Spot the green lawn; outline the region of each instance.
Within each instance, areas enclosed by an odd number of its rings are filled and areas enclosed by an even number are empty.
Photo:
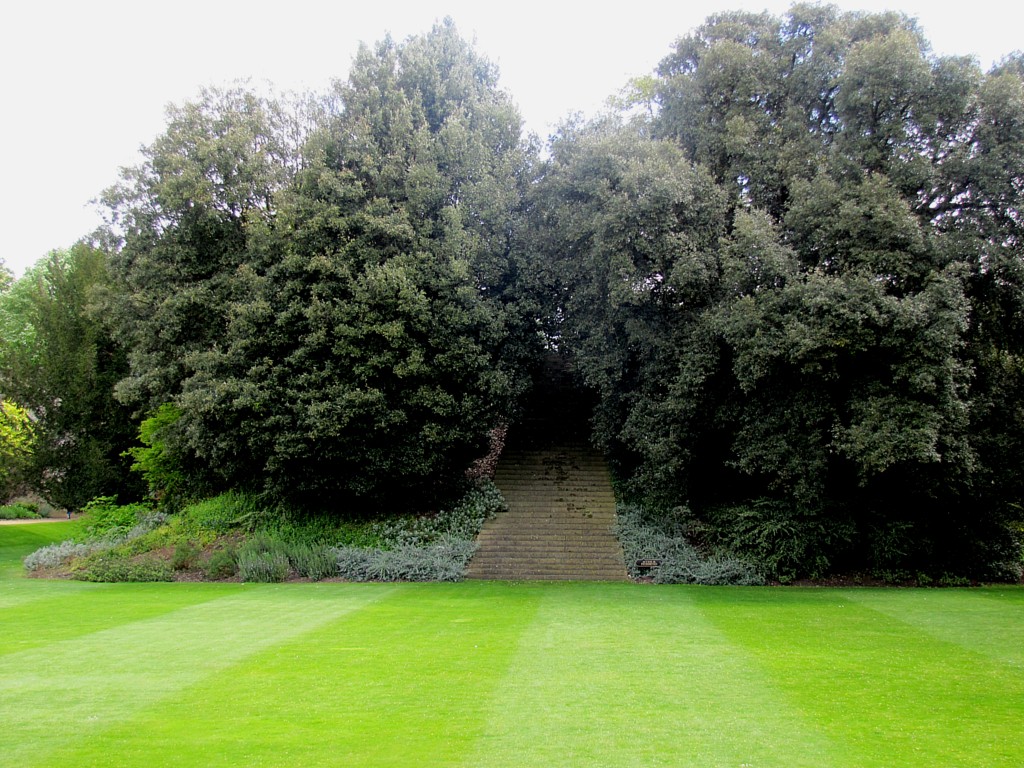
[[[1024,762],[1024,589],[943,590],[801,589],[656,587],[625,584],[532,584],[470,583],[447,585],[288,584],[278,585],[194,584],[107,585],[22,579],[13,561],[66,529],[56,524],[0,527],[0,766],[466,766],[610,766],[797,766],[865,768],[869,766],[1021,766]]]

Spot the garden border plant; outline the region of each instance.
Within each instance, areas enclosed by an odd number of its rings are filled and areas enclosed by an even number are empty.
[[[615,532],[622,544],[628,572],[633,579],[649,578],[656,584],[730,585],[754,586],[766,584],[764,574],[752,563],[734,555],[722,552],[705,554],[692,544],[688,529],[689,517],[683,508],[665,511],[633,504],[618,504]],[[643,560],[653,565],[641,567]]]
[[[237,580],[255,582],[277,582],[293,579],[322,580],[332,578],[355,581],[455,581],[461,579],[476,548],[475,538],[486,519],[505,507],[503,496],[489,479],[474,480],[460,500],[450,507],[428,515],[405,515],[376,520],[352,521],[326,515],[306,516],[281,508],[265,509],[256,497],[233,490],[195,503],[170,516],[140,504],[118,505],[112,497],[97,498],[85,506],[82,533],[79,539],[46,546],[24,558],[27,571],[91,581]]]

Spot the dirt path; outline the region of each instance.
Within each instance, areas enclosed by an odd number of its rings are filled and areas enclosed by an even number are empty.
[[[68,517],[49,517],[51,518],[28,519],[0,520],[0,525],[12,525],[25,524],[42,523],[65,522],[69,522]],[[71,519],[77,519],[77,516],[73,515]]]

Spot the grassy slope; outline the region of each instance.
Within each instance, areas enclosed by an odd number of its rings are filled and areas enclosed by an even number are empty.
[[[969,590],[830,590],[649,587],[625,584],[285,585],[186,584],[101,585],[21,579],[0,561],[0,766],[240,766],[659,766],[1020,766],[1024,761],[1019,725],[1024,714],[1024,589]],[[24,527],[0,527],[0,558],[25,554]]]

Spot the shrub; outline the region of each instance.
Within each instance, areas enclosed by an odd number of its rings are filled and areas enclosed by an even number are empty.
[[[913,547],[914,532],[912,523],[905,521],[886,521],[871,528],[869,538],[870,562],[873,572],[877,575],[897,569],[906,562],[907,556]]]
[[[751,564],[732,556],[721,555],[705,558],[694,552],[693,556],[669,556],[664,558],[653,579],[654,583],[675,584],[681,583],[711,586],[723,585],[746,586],[759,586],[765,583],[764,577]]]
[[[301,576],[317,581],[337,575],[338,571],[338,564],[330,546],[319,544],[312,544],[305,542],[295,542],[288,545],[288,558],[292,568]]]
[[[94,582],[153,582],[174,581],[174,573],[169,563],[154,557],[149,556],[130,558],[112,550],[95,554],[86,558],[72,575],[75,579]]]
[[[34,493],[30,493],[13,499],[8,504],[25,507],[36,512],[39,518],[48,518],[57,516],[58,509],[52,504],[44,498]]]
[[[65,565],[73,559],[84,557],[103,549],[109,549],[113,544],[109,542],[100,541],[81,543],[69,540],[45,546],[29,554],[23,561],[25,567],[29,572],[45,569],[57,568]]]
[[[340,577],[347,580],[359,582],[371,580],[371,574],[374,570],[372,563],[384,551],[378,548],[370,549],[357,547],[343,546],[332,549],[337,565],[337,572]]]
[[[392,549],[409,546],[422,546],[450,538],[465,540],[474,540],[486,520],[504,509],[506,504],[498,488],[487,478],[476,482],[457,504],[448,510],[443,510],[433,515],[397,517],[373,523],[373,529],[385,549]]]
[[[172,556],[171,563],[172,570],[184,570],[193,567],[196,563],[200,551],[191,542],[182,542],[177,545]]]
[[[682,509],[663,513],[634,506],[620,505],[617,510],[616,534],[622,544],[629,574],[635,578],[648,574],[655,583],[679,583],[709,585],[759,585],[764,583],[764,578],[752,564],[738,557],[723,555],[707,557],[690,544],[687,537],[688,521]],[[657,560],[660,564],[648,571],[639,569],[637,563],[642,560]]]
[[[6,398],[0,398],[0,494],[5,497],[22,483],[32,459],[36,437],[32,420],[28,410]]]
[[[229,578],[235,576],[238,572],[237,555],[233,548],[228,547],[216,550],[212,553],[204,566],[204,573],[206,578],[214,580]]]
[[[351,581],[456,581],[461,579],[476,548],[475,538],[486,520],[505,508],[505,502],[496,486],[488,478],[477,481],[457,504],[436,514],[424,516],[404,516],[370,523],[370,538],[379,544],[373,547],[342,545],[332,549],[336,575]]]
[[[260,506],[256,498],[248,494],[232,490],[219,495],[187,506],[183,511],[183,515],[201,529],[222,533],[251,524],[260,515]]]
[[[153,415],[141,422],[139,432],[139,440],[143,445],[129,449],[125,454],[134,460],[131,469],[142,474],[153,496],[163,506],[175,509],[185,489],[186,481],[181,460],[172,446],[171,437],[182,414],[178,407],[170,403],[165,403],[159,407]]]
[[[87,537],[95,539],[105,537],[126,536],[153,511],[144,504],[117,505],[115,497],[107,497],[96,497],[85,505],[82,510],[85,520],[84,531]],[[150,518],[144,523],[151,530],[160,522]]]
[[[126,540],[132,540],[140,538],[159,529],[167,523],[170,518],[166,513],[153,511],[141,505],[130,505],[135,507],[139,507],[136,512],[137,523],[129,529],[125,535]]]
[[[338,575],[345,579],[353,581],[458,581],[463,577],[469,561],[476,549],[476,542],[450,537],[445,537],[427,546],[404,545],[393,550],[377,549],[372,550],[344,547],[334,548]]]
[[[801,576],[819,577],[829,570],[834,552],[848,545],[855,534],[853,525],[842,519],[826,519],[823,515],[802,511],[789,502],[762,498],[743,504],[720,507],[710,511],[709,518],[712,542],[724,550],[754,562],[768,577],[785,583]]]
[[[348,545],[364,547],[372,547],[382,545],[378,534],[373,531],[374,523],[367,521],[349,521],[343,520],[329,513],[310,515],[286,509],[277,509],[276,514],[257,520],[258,531],[287,543],[299,543],[331,545]]]
[[[163,513],[156,513],[142,505],[117,506],[108,496],[88,503],[88,524],[85,529],[86,540],[82,542],[66,541],[45,546],[27,556],[24,561],[25,568],[30,571],[67,566],[77,560],[86,560],[79,567],[90,568],[89,558],[104,553],[110,553],[111,557],[126,559],[153,548],[151,542],[146,540],[149,535],[160,529],[168,519]],[[143,578],[140,574],[139,578],[85,578],[94,581],[162,581],[166,578]],[[100,573],[105,575],[104,566],[100,566]]]
[[[249,537],[239,548],[237,556],[238,571],[242,580],[248,582],[281,582],[289,576],[290,568],[287,542],[261,531]]]
[[[38,519],[42,517],[39,511],[38,505],[26,502],[19,501],[0,506],[0,519],[12,520],[21,519]]]
[[[288,557],[282,553],[262,552],[247,552],[239,551],[237,559],[238,567],[238,572],[242,581],[247,582],[255,582],[270,583],[283,581],[289,576],[290,570]]]
[[[365,549],[372,549],[384,547],[384,542],[374,524],[365,522],[361,523],[346,521],[338,524],[334,529],[331,537],[325,540],[339,547],[349,547]]]

